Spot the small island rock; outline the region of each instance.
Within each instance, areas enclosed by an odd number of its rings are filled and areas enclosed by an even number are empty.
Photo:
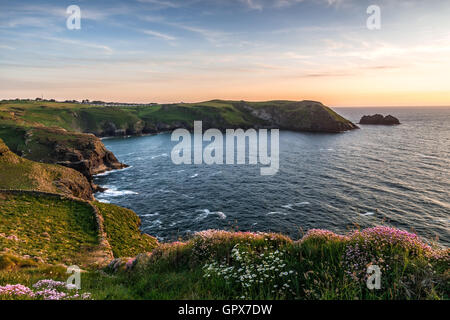
[[[361,124],[380,125],[399,125],[400,121],[395,117],[391,115],[385,116],[384,118],[384,116],[380,114],[376,114],[371,116],[372,115],[364,116],[362,117],[359,123]]]

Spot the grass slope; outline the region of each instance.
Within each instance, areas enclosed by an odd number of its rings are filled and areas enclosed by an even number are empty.
[[[95,219],[91,209],[87,204],[77,201],[49,196],[26,194],[16,194],[0,193],[0,235],[0,251],[6,250],[18,255],[35,257],[49,263],[61,263],[69,265],[82,262],[87,254],[97,248],[98,240]]]
[[[31,192],[20,194],[5,192],[0,192],[0,252],[5,251],[21,256],[31,256],[49,263],[86,263],[87,258],[98,246],[98,234],[94,211],[88,202],[53,195],[35,194]],[[91,204],[98,208],[103,220],[103,226],[112,251],[115,257],[128,257],[151,251],[158,245],[157,239],[143,233],[139,230],[140,219],[133,211],[113,205],[96,202]]]
[[[157,240],[155,238],[141,232],[139,228],[141,224],[139,217],[133,211],[114,205],[95,202],[95,205],[99,210],[104,219],[104,226],[108,241],[110,243],[114,257],[130,257],[135,256],[140,253],[152,251],[158,244]]]
[[[7,146],[3,142],[0,138],[0,189],[34,190],[52,193],[61,193],[67,195],[71,195],[82,198],[89,199],[93,196],[90,190],[90,184],[82,174],[75,170],[60,166],[35,162],[22,158],[11,152]]]

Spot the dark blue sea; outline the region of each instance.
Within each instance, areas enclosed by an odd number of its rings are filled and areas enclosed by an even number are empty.
[[[104,139],[105,146],[131,168],[96,175],[95,182],[109,189],[105,192],[96,194],[96,199],[132,209],[141,217],[143,231],[164,241],[174,240],[200,230],[215,229],[250,231],[276,231],[298,238],[310,228],[324,228],[339,232],[378,225],[388,225],[415,232],[431,241],[437,239],[448,247],[450,239],[450,108],[334,108],[337,112],[357,124],[362,115],[378,113],[391,114],[399,118],[402,124],[398,126],[378,126],[360,125],[361,129],[339,134],[300,133],[285,131],[280,132],[280,168],[275,176],[260,176],[260,165],[174,165],[169,154],[178,142],[172,142],[169,134],[123,138]]]

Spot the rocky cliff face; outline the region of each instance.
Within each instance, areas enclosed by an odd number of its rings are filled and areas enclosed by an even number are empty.
[[[284,130],[319,132],[330,132],[334,133],[357,129],[356,125],[342,117],[329,108],[318,102],[312,101],[303,101],[299,102],[286,102],[281,105],[278,103],[250,104],[245,102],[241,102],[235,105],[238,108],[245,110],[255,117],[263,120],[266,126],[275,127]]]
[[[359,123],[361,124],[382,125],[399,125],[400,121],[396,118],[391,115],[386,116],[384,117],[383,115],[379,114],[374,114],[376,115],[371,115],[363,116],[360,121]]]
[[[78,171],[83,174],[90,183],[92,190],[96,191],[98,188],[93,182],[93,175],[110,170],[125,168],[127,166],[119,162],[112,152],[106,149],[101,140],[97,137],[91,134],[86,134],[70,132],[59,128],[54,128],[36,127],[26,131],[25,147],[17,151],[18,154],[28,159],[35,161],[61,165]]]
[[[29,160],[18,156],[14,153],[10,151],[0,138],[0,189],[31,190],[36,190],[44,192],[58,193],[86,200],[93,200],[92,187],[88,180],[78,171],[60,166],[40,163]]]

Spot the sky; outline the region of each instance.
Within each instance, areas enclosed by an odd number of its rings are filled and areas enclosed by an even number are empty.
[[[260,101],[265,100],[316,100],[330,106],[450,106],[450,0],[162,0],[93,0],[75,1],[0,0],[0,99],[29,98],[80,99],[144,103],[193,102],[217,99]],[[367,9],[371,4],[380,7],[381,29],[370,30],[367,26]],[[66,23],[69,16],[66,9],[71,5],[78,5],[81,11],[80,29],[68,29]]]

